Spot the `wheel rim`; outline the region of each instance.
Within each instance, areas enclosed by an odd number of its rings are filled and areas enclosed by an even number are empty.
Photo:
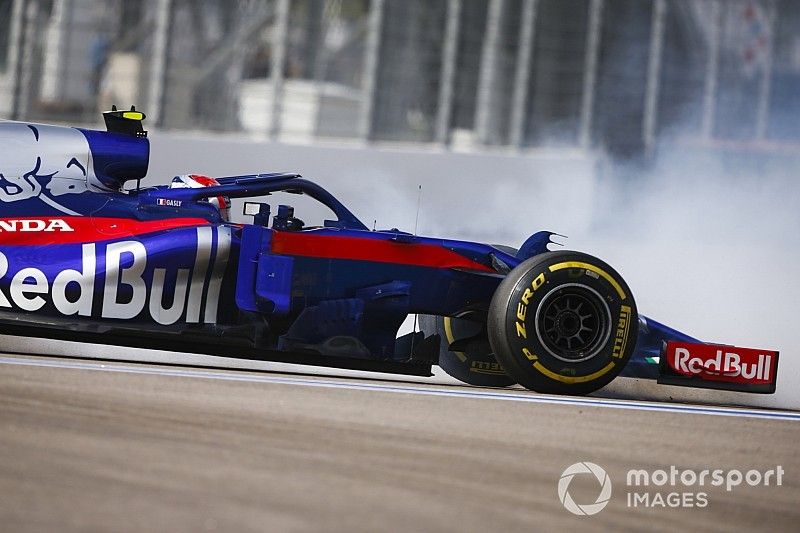
[[[598,292],[588,286],[580,284],[566,284],[548,293],[543,299],[536,312],[536,333],[542,345],[549,354],[562,361],[573,363],[587,360],[597,355],[608,340],[611,332],[611,318],[608,305]]]

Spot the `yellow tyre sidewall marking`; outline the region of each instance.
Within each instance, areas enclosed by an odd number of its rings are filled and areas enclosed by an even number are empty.
[[[444,317],[444,323],[445,335],[447,340],[448,346],[454,342],[454,336],[452,330],[451,317]],[[467,357],[465,353],[456,351],[454,352],[459,359],[462,363],[466,363]]]
[[[625,352],[631,320],[632,308],[626,305],[622,305],[617,323],[618,326],[614,340],[614,345],[612,349],[612,357],[617,359],[622,358]],[[623,327],[619,327],[621,323]]]
[[[582,383],[592,381],[604,375],[612,369],[616,365],[613,361],[601,369],[591,374],[582,376],[564,376],[553,372],[544,366],[539,361],[533,362],[533,367],[546,376],[554,380],[569,384]]]
[[[603,270],[596,266],[589,263],[574,261],[564,262],[550,266],[549,269],[552,272],[568,268],[577,268],[591,271],[599,275],[609,282],[619,295],[622,301],[626,299],[626,295],[620,284],[613,277]]]

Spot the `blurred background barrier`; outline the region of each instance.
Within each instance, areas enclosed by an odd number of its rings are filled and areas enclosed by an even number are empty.
[[[258,138],[305,143],[326,140],[409,143],[469,152],[500,148],[519,150],[556,146],[596,149],[627,158],[650,153],[664,140],[771,150],[796,149],[800,134],[800,7],[795,0],[0,0],[0,116],[13,119],[97,123],[99,110],[136,103],[160,129],[241,132]]]

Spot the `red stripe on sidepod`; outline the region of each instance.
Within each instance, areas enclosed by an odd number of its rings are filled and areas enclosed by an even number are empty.
[[[310,257],[366,261],[421,266],[436,268],[459,268],[489,272],[495,272],[491,268],[471,260],[455,252],[439,246],[429,244],[399,243],[394,241],[378,239],[324,235],[317,235],[310,233],[273,231],[271,251],[276,254]]]
[[[39,245],[87,243],[138,236],[173,229],[208,225],[209,221],[199,218],[179,218],[149,221],[140,221],[132,219],[96,217],[65,217],[18,217],[0,218],[0,245]]]

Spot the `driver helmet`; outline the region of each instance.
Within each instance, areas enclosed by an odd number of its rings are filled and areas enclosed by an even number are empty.
[[[195,174],[188,174],[174,177],[169,188],[202,188],[206,187],[219,186],[220,184],[215,178],[203,175]],[[230,212],[231,202],[229,197],[223,196],[215,196],[202,201],[208,202],[217,207],[223,220],[229,223],[230,219]]]

